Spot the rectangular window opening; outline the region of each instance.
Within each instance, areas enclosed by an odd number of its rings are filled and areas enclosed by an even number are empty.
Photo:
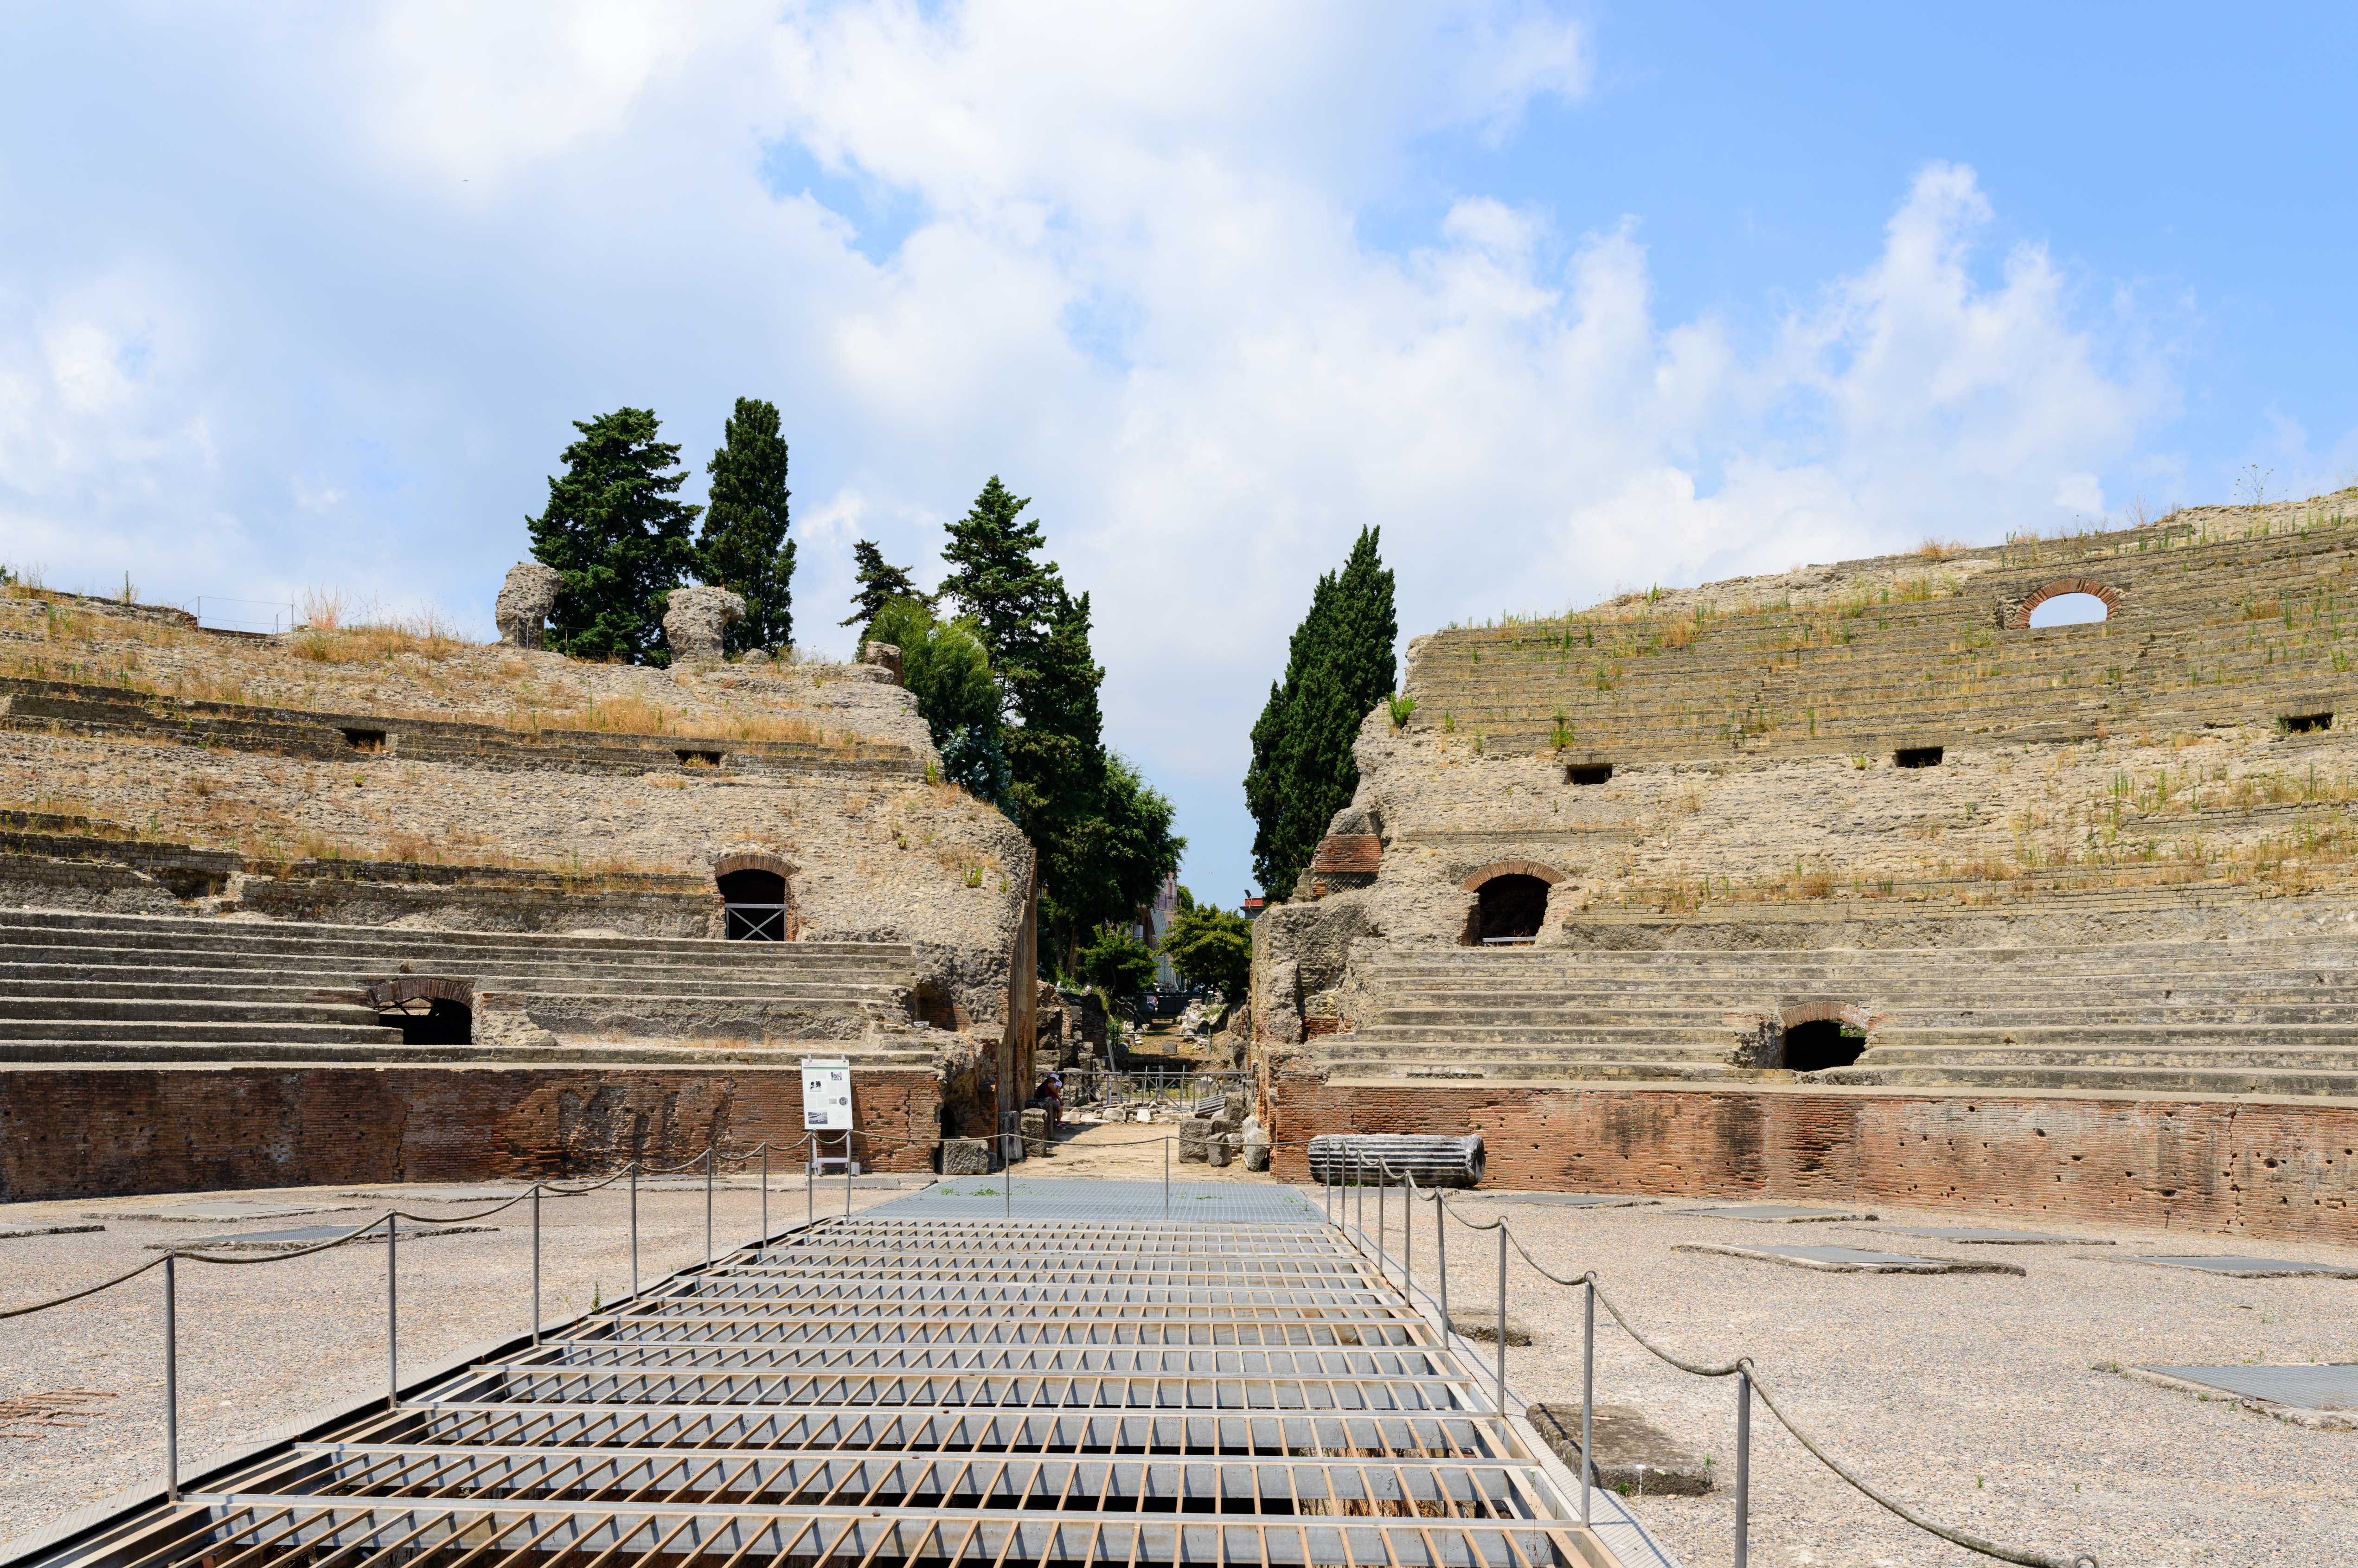
[[[1568,764],[1565,771],[1565,782],[1577,785],[1594,785],[1607,783],[1613,774],[1613,764],[1608,763]]]
[[[1920,768],[1940,765],[1943,758],[1943,748],[1938,746],[1898,749],[1894,753],[1894,765],[1900,768]]]
[[[2286,716],[2281,722],[2288,733],[2309,733],[2328,730],[2332,727],[2334,714],[2331,712]]]
[[[725,753],[719,752],[687,750],[678,750],[676,753],[683,766],[717,768],[721,765]]]
[[[341,731],[353,750],[364,752],[380,752],[385,749],[386,731],[380,730],[346,729]]]

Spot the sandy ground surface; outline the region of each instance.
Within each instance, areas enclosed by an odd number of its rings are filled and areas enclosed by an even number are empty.
[[[382,1240],[254,1267],[178,1264],[178,1368],[182,1471],[264,1438],[312,1411],[382,1392],[385,1382],[385,1260]],[[114,1289],[50,1312],[0,1321],[0,1541],[121,1489],[157,1482],[163,1463],[161,1269]],[[223,1224],[107,1218],[103,1232],[0,1239],[0,1310],[78,1289],[151,1258],[150,1242],[368,1220],[406,1188],[340,1186],[0,1205],[0,1226],[81,1222],[85,1214],[156,1211],[200,1201],[313,1202],[342,1212]],[[413,1370],[530,1326],[529,1209],[522,1204],[483,1222],[496,1230],[402,1242],[399,1298],[402,1364]],[[595,1195],[543,1200],[543,1314],[554,1322],[629,1292],[629,1200],[619,1184]],[[643,1189],[640,1203],[641,1275],[645,1281],[704,1259],[705,1195],[700,1187]],[[756,1184],[732,1183],[715,1193],[713,1239],[719,1252],[757,1235],[762,1197]],[[19,1400],[65,1390],[93,1392],[49,1424],[12,1416]],[[802,1221],[807,1206],[802,1184],[779,1176],[770,1201],[773,1227]],[[487,1204],[406,1201],[400,1206],[417,1214],[471,1214]],[[898,1196],[906,1187],[857,1185],[851,1195],[854,1210]],[[818,1188],[820,1213],[844,1212],[841,1180]]]
[[[2358,1562],[2358,1433],[2314,1431],[2125,1379],[2100,1364],[2358,1361],[2358,1281],[2215,1278],[2134,1265],[2130,1253],[2250,1253],[2358,1266],[2351,1249],[2121,1227],[2048,1227],[2095,1245],[1990,1249],[1909,1240],[1848,1225],[1767,1226],[1650,1209],[1572,1210],[1461,1195],[1453,1211],[1477,1223],[1502,1215],[1534,1254],[1562,1274],[1595,1267],[1638,1324],[1679,1355],[1712,1362],[1747,1353],[1790,1411],[1833,1454],[1934,1518],[2002,1541],[2089,1552],[2112,1567]],[[384,1253],[373,1244],[262,1268],[184,1268],[180,1311],[183,1449],[190,1467],[334,1403],[375,1393],[384,1380]],[[0,1401],[70,1389],[97,1392],[63,1426],[0,1422],[0,1539],[157,1475],[160,1459],[160,1281],[153,1275],[69,1308],[0,1323]],[[1923,1536],[1836,1481],[1756,1406],[1751,1560],[1778,1568],[1958,1564],[1987,1561]],[[415,1368],[523,1327],[528,1316],[528,1219],[514,1208],[490,1232],[404,1245],[403,1361]],[[103,1233],[0,1241],[0,1308],[70,1289],[126,1267],[160,1238],[367,1218],[384,1202],[323,1188],[8,1206],[0,1225],[222,1198],[352,1203],[350,1213],[212,1226],[111,1218]],[[1639,1407],[1672,1436],[1725,1469],[1732,1452],[1735,1388],[1663,1367],[1612,1326],[1599,1327],[1597,1397]],[[544,1209],[545,1310],[555,1320],[628,1288],[627,1212],[619,1194],[548,1202]],[[1509,1309],[1536,1337],[1508,1354],[1514,1400],[1579,1399],[1578,1294],[1544,1283],[1517,1260],[1509,1269]],[[1834,1244],[2021,1263],[2028,1278],[1826,1276],[1672,1248],[1688,1241]],[[1076,1126],[1054,1159],[1027,1162],[1024,1177],[1159,1179],[1165,1127]],[[1732,1515],[1725,1488],[1704,1499],[1644,1498],[1639,1516],[1693,1568],[1729,1561]],[[704,1195],[691,1188],[642,1197],[643,1272],[649,1277],[703,1257]],[[1449,1280],[1458,1315],[1496,1306],[1496,1239],[1452,1225]],[[716,1248],[752,1237],[760,1195],[738,1186],[716,1200]],[[1419,1210],[1413,1259],[1422,1289],[1434,1283],[1432,1209]],[[1174,1179],[1268,1181],[1236,1167],[1215,1171],[1173,1162]],[[1957,1215],[1883,1209],[1883,1223],[1956,1224]],[[802,1217],[800,1188],[772,1196],[773,1225]],[[897,1195],[896,1188],[857,1187],[855,1210]],[[1395,1270],[1402,1240],[1397,1205],[1387,1206]],[[824,1212],[842,1212],[841,1184],[821,1191]]]
[[[1452,1215],[1481,1224],[1501,1216],[1536,1259],[1566,1278],[1594,1268],[1641,1331],[1685,1360],[1719,1363],[1747,1355],[1787,1411],[1824,1449],[1905,1502],[1951,1526],[2004,1543],[2093,1553],[2107,1567],[2358,1563],[2358,1433],[2313,1430],[2125,1379],[2099,1365],[2349,1362],[2358,1359],[2358,1281],[2216,1278],[2127,1262],[2129,1254],[2247,1254],[2358,1266],[2353,1249],[2125,1227],[2027,1226],[1877,1206],[1881,1223],[2033,1228],[2119,1246],[1968,1247],[1887,1235],[1853,1224],[1768,1225],[1671,1213],[1677,1206],[1585,1210],[1485,1200],[1470,1193],[1452,1202]],[[1990,1561],[1918,1532],[1833,1477],[1756,1403],[1753,1417],[1751,1562],[1783,1568],[1985,1563]],[[1637,1406],[1690,1450],[1713,1457],[1722,1487],[1705,1498],[1645,1499],[1639,1517],[1693,1568],[1731,1561],[1735,1380],[1693,1379],[1651,1357],[1599,1311],[1596,1399]],[[1515,1258],[1509,1268],[1508,1313],[1533,1330],[1533,1344],[1508,1350],[1511,1400],[1579,1402],[1580,1293],[1547,1283]],[[1695,1242],[1823,1245],[2021,1264],[2028,1277],[1833,1275],[1671,1249]],[[1496,1312],[1498,1238],[1451,1223],[1448,1259],[1453,1315]],[[1420,1205],[1412,1260],[1422,1289],[1434,1284],[1433,1209]],[[1397,1201],[1387,1207],[1394,1277],[1403,1238]],[[1474,1346],[1487,1370],[1497,1352]]]

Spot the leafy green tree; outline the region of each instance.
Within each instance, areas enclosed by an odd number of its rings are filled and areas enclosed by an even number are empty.
[[[863,538],[855,543],[856,579],[860,587],[853,597],[854,613],[838,624],[844,627],[869,626],[893,600],[905,598],[918,600],[931,609],[936,601],[935,596],[925,595],[911,579],[906,568],[886,564],[877,543]],[[863,635],[860,641],[882,640]]]
[[[724,442],[708,461],[709,492],[698,547],[700,579],[738,592],[746,601],[746,617],[726,629],[724,644],[730,652],[784,647],[792,642],[791,588],[796,546],[785,537],[789,527],[788,448],[782,437],[779,412],[770,402],[739,397],[725,427]]]
[[[1252,760],[1244,784],[1248,805],[1256,820],[1255,871],[1266,892],[1282,898],[1308,865],[1327,823],[1352,797],[1359,779],[1351,746],[1366,716],[1392,691],[1396,677],[1394,574],[1379,561],[1379,530],[1364,527],[1341,570],[1320,578],[1309,611],[1291,639],[1285,679],[1276,686],[1252,732]]]
[[[1099,988],[1109,997],[1125,997],[1143,991],[1152,984],[1157,968],[1153,951],[1122,927],[1109,925],[1098,927],[1088,945],[1078,951],[1076,971],[1085,982]]]
[[[1187,889],[1179,888],[1179,906],[1160,943],[1160,951],[1187,985],[1215,988],[1229,1001],[1240,1000],[1247,990],[1250,956],[1250,924],[1240,915],[1218,907],[1196,905]]]
[[[970,620],[942,622],[920,598],[903,597],[885,605],[870,626],[871,640],[892,643],[902,650],[903,685],[914,694],[942,761],[944,777],[1004,809],[1009,804],[1010,777],[1001,730],[1001,692],[980,637]]]
[[[675,499],[687,473],[677,469],[679,447],[655,439],[660,424],[653,410],[624,408],[574,425],[581,437],[564,449],[565,475],[549,479],[549,497],[543,515],[527,519],[535,558],[559,572],[564,581],[551,615],[552,646],[577,656],[664,664],[658,597],[676,588],[697,564],[697,550],[689,534],[701,508]]]

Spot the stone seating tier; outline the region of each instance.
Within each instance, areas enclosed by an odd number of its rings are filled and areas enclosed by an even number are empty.
[[[1993,947],[1884,947],[1770,953],[1711,949],[1389,949],[1375,956],[1358,983],[1386,1002],[1347,1032],[1314,1037],[1303,1050],[1333,1077],[1801,1082],[1905,1087],[2142,1090],[2159,1093],[2358,1096],[2358,968],[2342,939],[2309,936],[2247,940]],[[1857,1063],[1799,1075],[1774,1065],[1784,1018],[1824,1018],[1842,1008],[1867,1032]]]
[[[930,1065],[936,1054],[926,1031],[909,1027],[914,955],[903,943],[727,943],[704,939],[455,933],[31,910],[0,911],[0,1064],[286,1062],[654,1062],[669,1065],[777,1061],[783,1054],[850,1054],[858,1065]],[[487,1040],[478,1011],[475,1044],[409,1044],[370,1000],[369,987],[401,979],[463,981],[478,1008],[497,1009],[575,1037],[570,1043]]]

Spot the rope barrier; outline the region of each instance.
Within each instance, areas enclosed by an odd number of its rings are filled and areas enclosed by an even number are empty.
[[[1448,1214],[1467,1230],[1498,1230],[1534,1271],[1554,1284],[1568,1288],[1586,1287],[1637,1345],[1666,1364],[1691,1375],[1712,1379],[1740,1376],[1783,1428],[1814,1458],[1867,1498],[1916,1528],[1979,1554],[2029,1568],[2100,1568],[2097,1558],[2088,1553],[2061,1554],[2030,1547],[2008,1547],[1942,1525],[1882,1492],[1830,1454],[1781,1408],[1748,1356],[1718,1365],[1688,1361],[1650,1340],[1602,1285],[1594,1269],[1566,1279],[1542,1265],[1513,1233],[1503,1216],[1480,1224]],[[1379,1173],[1387,1178],[1396,1176],[1406,1185],[1409,1199],[1440,1204],[1439,1190],[1421,1191],[1412,1171],[1393,1172],[1379,1156],[1374,1162]],[[1404,1206],[1402,1224],[1406,1227],[1410,1211]]]

